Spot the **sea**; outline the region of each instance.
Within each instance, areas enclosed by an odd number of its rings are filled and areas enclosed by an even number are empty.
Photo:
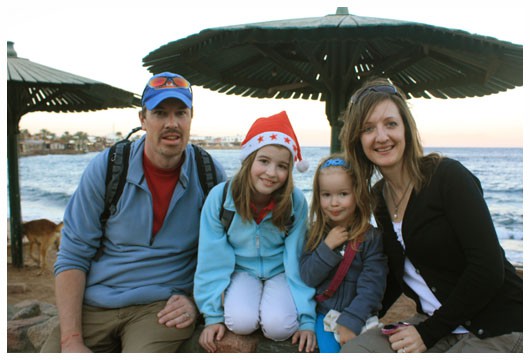
[[[426,148],[425,153],[436,152],[459,161],[478,177],[484,190],[484,196],[493,220],[499,240],[506,253],[508,259],[515,265],[522,266],[523,262],[523,148]],[[80,178],[89,161],[97,154],[95,152],[75,155],[44,155],[23,157],[19,159],[19,168],[21,199],[21,207],[23,222],[40,218],[47,218],[56,222],[61,221],[67,203],[77,186]],[[304,173],[294,172],[295,185],[302,190],[310,203],[312,191],[312,177],[320,159],[330,153],[329,147],[302,147],[303,158],[311,164],[309,170]],[[239,150],[227,149],[213,149],[209,152],[222,163],[229,178],[240,168]],[[9,217],[9,205],[7,211]]]

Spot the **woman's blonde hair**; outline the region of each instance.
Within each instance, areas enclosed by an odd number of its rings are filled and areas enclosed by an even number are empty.
[[[352,166],[353,172],[371,192],[372,182],[372,177],[375,171],[380,172],[379,168],[370,161],[364,153],[361,140],[362,131],[365,121],[377,105],[386,100],[390,100],[397,106],[405,128],[405,134],[404,169],[410,176],[415,190],[419,191],[429,180],[429,171],[424,171],[426,166],[431,168],[437,165],[440,158],[440,154],[423,155],[423,149],[415,120],[406,102],[406,96],[399,88],[383,78],[378,78],[367,82],[355,92],[347,107],[344,116],[344,124],[340,136],[342,147],[347,160]],[[376,91],[377,87],[389,88],[395,88],[395,93],[384,91]]]
[[[232,195],[237,212],[244,221],[253,221],[254,217],[250,206],[252,195],[256,190],[252,184],[251,175],[251,169],[259,149],[258,149],[245,158],[240,169],[233,178],[231,189]],[[272,223],[282,231],[286,231],[286,225],[289,223],[292,212],[292,194],[294,187],[292,172],[293,166],[293,158],[290,154],[288,174],[285,182],[280,188],[273,192],[272,197],[276,205],[272,212]],[[280,145],[271,144],[266,146],[272,146],[288,149]]]
[[[352,218],[352,223],[349,229],[349,240],[352,240],[352,246],[357,247],[362,240],[362,235],[370,228],[370,218],[371,214],[368,190],[364,185],[363,182],[356,179],[351,167],[343,154],[333,154],[326,157],[321,160],[313,178],[313,189],[309,220],[309,227],[308,238],[306,244],[306,250],[313,252],[331,229],[327,216],[324,214],[320,200],[320,186],[319,177],[322,171],[331,167],[336,167],[341,168],[351,177],[353,194],[356,206]],[[328,165],[330,160],[343,160],[343,162],[337,161],[332,165]]]

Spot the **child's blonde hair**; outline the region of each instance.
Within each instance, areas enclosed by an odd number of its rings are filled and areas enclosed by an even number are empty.
[[[251,180],[251,169],[257,154],[258,150],[256,150],[243,160],[241,168],[232,179],[232,185],[231,189],[232,195],[237,212],[244,221],[253,221],[253,216],[250,205],[252,197],[252,193],[256,191]],[[272,197],[276,205],[272,212],[272,223],[282,231],[286,231],[286,225],[289,223],[292,212],[292,194],[294,187],[292,172],[293,166],[293,157],[289,155],[289,166],[287,178],[285,182],[280,188],[273,192]],[[271,144],[266,146],[273,146],[281,148],[285,148],[284,146]]]
[[[350,165],[347,163],[343,154],[332,154],[321,160],[314,176],[313,183],[313,191],[309,219],[309,226],[308,239],[306,243],[306,250],[310,251],[314,251],[323,240],[326,234],[331,230],[321,206],[320,199],[320,190],[319,177],[322,170],[331,166],[341,168],[352,178],[352,188],[356,206],[353,213],[352,224],[349,230],[349,235],[348,239],[352,240],[352,246],[357,246],[362,240],[361,235],[365,233],[370,227],[370,218],[371,214],[370,201],[368,190],[362,181],[355,179]],[[334,162],[333,160],[343,160]]]

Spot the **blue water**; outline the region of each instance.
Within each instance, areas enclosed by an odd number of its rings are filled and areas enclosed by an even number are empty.
[[[523,264],[522,246],[523,232],[523,150],[519,148],[427,148],[426,152],[435,151],[460,161],[480,179],[484,191],[484,195],[492,216],[499,239],[510,261],[517,264]],[[60,221],[69,198],[76,188],[83,170],[96,153],[77,155],[51,155],[24,157],[19,160],[22,215],[24,221],[40,218],[47,218],[54,221]],[[305,173],[294,172],[295,183],[304,193],[309,202],[311,197],[313,172],[321,158],[329,153],[329,147],[307,147],[302,149],[304,159],[310,163],[310,170]],[[239,169],[239,150],[211,150],[210,152],[224,165],[229,178]]]

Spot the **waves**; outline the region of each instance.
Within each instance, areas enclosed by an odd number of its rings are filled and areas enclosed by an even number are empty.
[[[24,187],[20,190],[25,193],[25,200],[33,202],[40,202],[44,197],[47,203],[51,205],[61,206],[65,208],[72,194],[61,191],[50,191],[45,189],[29,187]]]

